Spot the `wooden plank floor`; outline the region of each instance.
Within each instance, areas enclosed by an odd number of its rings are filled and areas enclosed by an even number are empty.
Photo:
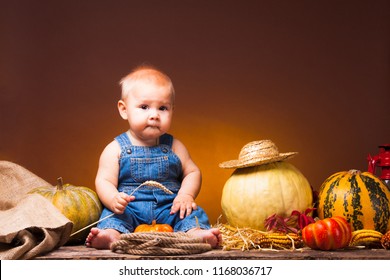
[[[293,251],[287,250],[280,250],[276,251],[264,250],[260,251],[256,250],[244,251],[237,250],[225,251],[217,249],[200,254],[165,256],[152,256],[132,255],[119,253],[115,253],[109,250],[99,250],[82,246],[64,246],[45,255],[40,256],[35,258],[41,260],[46,260],[50,259],[65,260],[79,259],[88,260],[110,260],[141,259],[139,260],[164,259],[211,260],[222,259],[254,259],[285,260],[291,259],[300,260],[312,260],[316,259],[323,260],[363,260],[367,259],[378,260],[390,260],[390,250],[380,249],[347,249],[332,251],[328,251],[312,250],[308,248],[298,249]]]

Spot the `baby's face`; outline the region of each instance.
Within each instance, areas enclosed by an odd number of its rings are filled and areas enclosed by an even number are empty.
[[[151,82],[147,82],[135,86],[135,87],[124,100],[119,101],[118,106],[121,116],[129,122],[130,132],[136,139],[142,142],[142,144],[148,145],[154,141],[169,130],[171,123],[173,112],[173,101],[172,94],[167,86],[163,86],[157,85]]]

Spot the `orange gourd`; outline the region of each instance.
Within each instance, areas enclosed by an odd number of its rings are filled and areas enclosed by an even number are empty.
[[[352,234],[352,230],[351,226],[344,217],[338,216],[334,216],[334,217],[322,219],[310,224],[303,228],[302,233],[302,238],[305,244],[309,247],[313,249],[326,250],[333,250],[340,249],[346,247],[349,243],[351,239]]]
[[[173,232],[173,229],[170,225],[166,224],[157,224],[155,220],[153,220],[151,225],[147,224],[141,224],[138,226],[136,228],[134,232]]]

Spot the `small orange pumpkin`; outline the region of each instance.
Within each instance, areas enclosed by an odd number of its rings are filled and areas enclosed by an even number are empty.
[[[145,224],[141,224],[138,226],[136,228],[134,232],[173,232],[173,228],[168,224],[157,224],[155,220],[153,220],[151,225]]]

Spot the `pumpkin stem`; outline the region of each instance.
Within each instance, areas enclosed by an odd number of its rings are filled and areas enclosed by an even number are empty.
[[[362,172],[360,170],[352,169],[348,172],[352,175],[358,175]]]
[[[57,178],[57,188],[58,190],[62,190],[63,188],[63,179],[64,178],[61,177]]]
[[[153,220],[152,222],[152,226],[155,226],[156,224],[156,220]]]

